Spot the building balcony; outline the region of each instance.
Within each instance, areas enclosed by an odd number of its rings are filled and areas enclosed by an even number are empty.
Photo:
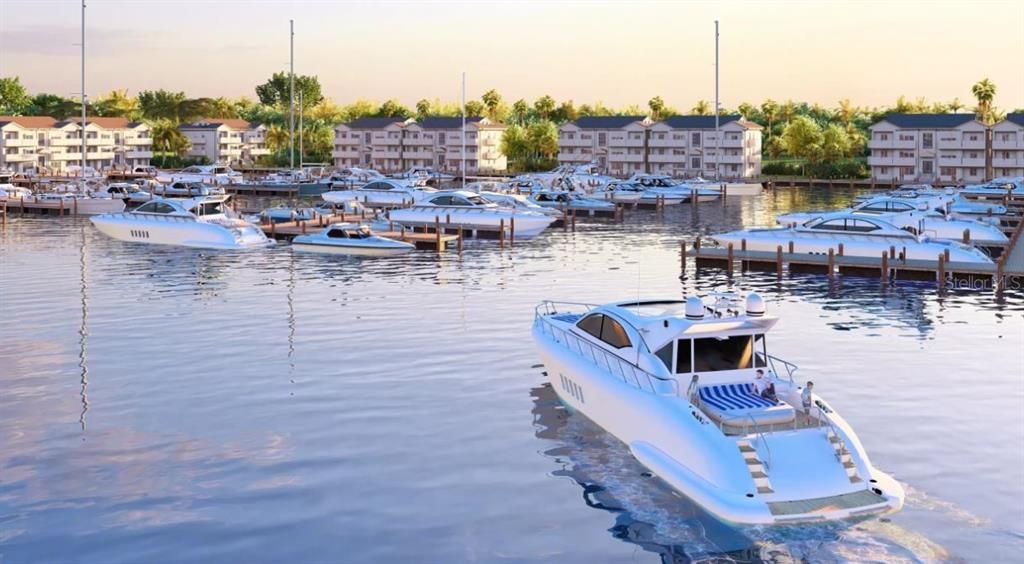
[[[36,146],[38,142],[35,138],[18,138],[16,139],[4,139],[0,141],[0,145],[7,147],[27,147]]]
[[[608,157],[609,162],[632,163],[640,163],[644,162],[644,155],[640,154],[618,154],[620,155],[613,154]]]
[[[900,157],[895,157],[891,156],[887,157],[868,156],[868,166],[916,166],[916,158]]]
[[[1024,140],[1012,139],[1004,141],[1000,141],[998,138],[993,140],[993,150],[1017,150],[1024,149]]]
[[[21,153],[19,154],[4,154],[0,155],[0,160],[7,162],[31,162],[35,160],[37,156],[35,153]]]
[[[148,150],[143,150],[133,151],[129,150],[124,152],[125,158],[152,158],[153,152]]]
[[[669,137],[662,139],[652,138],[649,139],[648,147],[663,148],[685,148],[687,143],[683,140],[676,140]]]
[[[151,137],[135,137],[133,138],[124,138],[124,145],[151,145],[153,140]]]
[[[677,155],[669,153],[667,154],[659,154],[653,153],[648,156],[648,162],[655,163],[674,164],[681,165],[685,163],[686,157],[685,155]]]
[[[55,153],[50,155],[50,160],[57,161],[80,161],[82,157],[80,152],[69,152],[65,153]],[[90,154],[90,158],[93,158]]]
[[[81,139],[75,138],[54,137],[49,140],[49,146],[81,146],[82,142]]]
[[[961,160],[961,166],[968,167],[985,167],[985,158],[982,156],[973,158],[965,156]]]
[[[1006,158],[994,157],[992,161],[993,167],[1009,168],[1018,167],[1024,167],[1024,156],[1019,156],[1015,157],[1011,156],[1010,158]]]

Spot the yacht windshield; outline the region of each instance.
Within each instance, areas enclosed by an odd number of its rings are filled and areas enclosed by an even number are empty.
[[[745,369],[766,366],[767,360],[764,335],[742,335],[738,336],[702,338],[698,339],[682,339],[666,345],[655,353],[667,368],[679,374]]]
[[[225,214],[224,202],[220,201],[215,201],[213,202],[205,202],[201,203],[193,210],[195,214],[200,216]]]

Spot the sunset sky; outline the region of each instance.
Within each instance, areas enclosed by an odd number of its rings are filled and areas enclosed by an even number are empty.
[[[468,95],[473,98],[493,86],[509,100],[549,95],[582,103],[600,101],[610,105],[643,104],[656,94],[670,105],[686,110],[698,99],[714,99],[713,20],[721,21],[721,99],[726,108],[767,98],[805,100],[831,106],[847,96],[857,105],[889,105],[900,95],[947,101],[955,96],[970,104],[972,83],[987,76],[999,87],[995,105],[1006,110],[1024,106],[1024,1],[840,2],[558,2],[502,1],[469,3],[181,0],[89,0],[87,11],[87,92],[96,96],[116,88],[185,90],[190,96],[254,96],[254,86],[288,63],[288,20],[294,18],[296,73],[319,75],[326,95],[343,104],[356,98],[385,99],[393,96],[410,105],[420,98],[458,99],[460,73],[466,70]],[[79,2],[75,0],[0,0],[0,76],[19,75],[31,92],[45,91],[68,96],[79,90]]]

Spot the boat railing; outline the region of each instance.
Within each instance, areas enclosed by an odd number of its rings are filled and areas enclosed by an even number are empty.
[[[794,380],[794,375],[798,369],[798,366],[794,364],[773,356],[771,355],[767,355],[770,369],[776,376],[782,375],[776,365],[777,364],[781,365],[785,370],[786,375],[792,383]]]
[[[161,214],[138,212],[123,212],[123,215],[128,216],[145,218],[147,220],[153,220],[171,222],[193,222],[197,221],[195,217],[191,216],[187,216],[167,214]]]
[[[591,342],[565,329],[556,326],[548,317],[557,313],[552,302],[545,302],[537,307],[535,321],[545,335],[570,350],[589,360],[594,364],[621,378],[624,382],[642,390],[661,395],[679,395],[678,382],[674,379],[657,376]],[[585,304],[574,304],[585,306],[591,309],[596,306]],[[540,312],[543,306],[546,313]]]

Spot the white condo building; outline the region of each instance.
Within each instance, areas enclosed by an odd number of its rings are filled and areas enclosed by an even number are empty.
[[[992,144],[993,150],[992,163],[994,175],[998,177],[1019,176],[1024,176],[1024,113],[1009,113],[1005,120],[993,126]]]
[[[986,126],[972,113],[953,114],[891,114],[881,121],[870,126],[868,165],[870,165],[872,179],[885,182],[946,182],[950,183],[979,182],[986,179]]]
[[[178,129],[190,140],[191,145],[185,156],[196,158],[205,158],[211,163],[234,164],[253,164],[259,157],[270,153],[265,144],[266,125],[254,124],[242,119],[207,118],[193,123],[180,125]]]
[[[751,178],[761,175],[761,126],[743,119],[738,115],[719,116],[719,135],[716,136],[714,116],[674,116],[655,123],[642,116],[587,116],[562,125],[559,130],[559,150],[558,159],[560,164],[582,164],[594,162],[613,175],[626,176],[639,172],[691,177],[702,176],[716,178]]]
[[[429,167],[438,171],[459,174],[462,164],[462,117],[434,117],[417,121],[413,119],[366,117],[336,126],[333,155],[335,165],[340,168],[349,167],[371,168],[387,173],[404,171],[414,167]],[[467,174],[507,170],[506,158],[499,150],[500,142],[505,126],[485,118],[467,118],[465,146],[465,164]]]
[[[80,119],[70,119],[59,121],[51,117],[39,116],[0,116],[0,169],[8,169],[18,172],[59,173],[82,164],[82,139],[83,131]],[[149,125],[139,122],[130,122],[127,118],[107,117],[87,117],[84,132],[86,147],[86,165],[99,171],[116,168],[126,168],[149,165],[152,157],[152,142]]]

